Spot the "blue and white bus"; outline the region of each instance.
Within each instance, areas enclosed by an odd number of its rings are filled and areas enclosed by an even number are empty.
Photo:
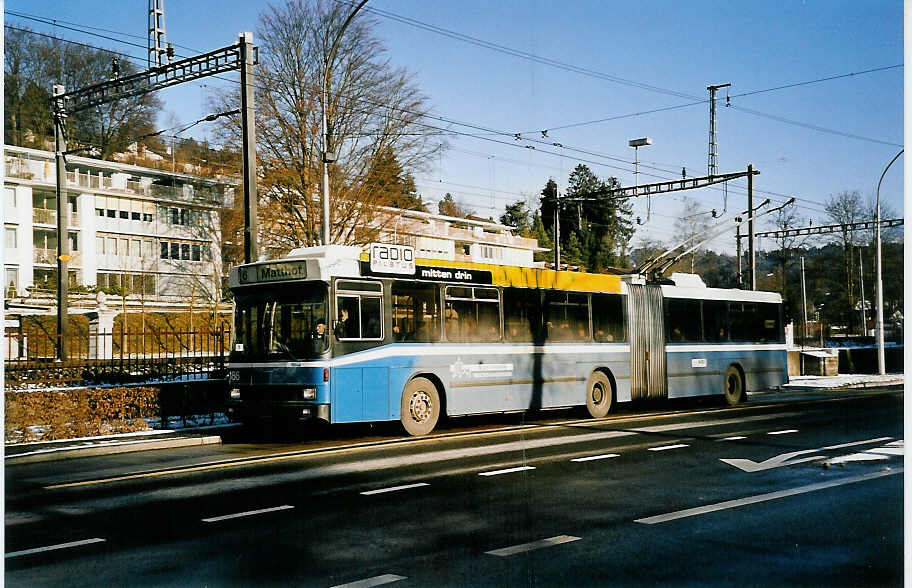
[[[584,406],[593,418],[604,418],[618,401],[722,394],[730,405],[742,401],[745,392],[782,385],[787,379],[785,341],[778,293],[707,288],[696,275],[674,274],[669,282],[656,285],[610,275],[414,258],[413,250],[407,246],[373,244],[366,253],[359,247],[331,246],[296,249],[283,259],[237,266],[230,271],[230,283],[236,302],[232,348],[228,369],[230,411],[239,421],[268,416],[323,420],[332,423],[399,420],[409,435],[429,434],[442,416]]]

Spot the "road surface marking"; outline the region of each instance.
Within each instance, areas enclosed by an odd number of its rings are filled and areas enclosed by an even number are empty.
[[[5,558],[11,558],[44,552],[70,548],[97,543],[104,542],[107,540],[100,538],[92,538],[83,540],[30,549],[7,553],[5,554]]]
[[[899,440],[887,444],[883,446],[861,452],[836,457],[825,462],[825,465],[836,465],[856,461],[888,460],[889,458],[904,455],[903,440]]]
[[[761,462],[755,462],[749,459],[731,458],[720,458],[723,462],[750,473],[822,459],[827,456],[821,455],[815,455],[794,459],[798,456],[823,451],[827,451],[860,445],[877,443],[891,440],[891,437],[883,437],[873,439],[851,442],[814,449],[790,452],[778,455]]]
[[[244,517],[273,512],[295,508],[294,506],[288,505],[283,505],[281,506],[244,512],[202,519],[202,521],[207,523],[218,522],[231,519]]]
[[[649,451],[662,451],[675,449],[688,447],[688,444],[674,444],[670,445],[655,447],[648,448]]]
[[[785,430],[782,430],[769,432],[766,434],[771,435],[779,435],[795,433],[799,432],[798,430],[794,429],[789,429]]]
[[[494,550],[485,552],[486,554],[504,557],[548,547],[581,540],[579,537],[561,535],[550,538],[532,542]]]
[[[731,441],[742,440],[748,438],[745,436],[729,436],[731,437],[727,437],[720,439],[717,440],[719,441]]]
[[[544,448],[593,441],[629,437],[637,434],[696,428],[703,428],[718,425],[777,419],[803,415],[797,411],[785,413],[703,421],[691,421],[666,425],[659,425],[626,430],[595,431],[567,438],[563,437],[506,442],[469,450],[464,449],[435,451],[416,461],[414,455],[404,458],[388,458],[372,461],[377,462],[401,464],[432,463],[450,459],[488,455],[535,448]],[[390,441],[360,443],[352,446],[302,450],[247,458],[234,458],[203,463],[195,465],[129,473],[112,477],[59,483],[44,486],[44,490],[49,490],[105,484],[123,481],[202,472],[317,457],[348,454],[389,446],[401,446],[406,442],[396,440]],[[461,434],[433,436],[407,440],[411,444],[431,444],[451,438],[472,436],[485,437],[490,433]],[[562,425],[540,427],[539,431],[561,430]],[[514,434],[521,427],[507,432],[493,431],[489,435]],[[606,423],[593,425],[591,421],[585,421],[587,428],[602,426]],[[363,471],[364,463],[358,463],[356,471]],[[380,465],[372,470],[392,467],[387,465]],[[730,412],[732,409],[723,409],[717,412]]]
[[[348,583],[334,586],[331,588],[368,588],[403,580],[407,578],[405,577],[391,574],[386,574]]]
[[[844,485],[855,483],[892,475],[903,473],[903,467],[895,470],[888,470],[804,486],[717,503],[639,519],[633,521],[642,524],[655,524],[698,515],[774,500]]]
[[[603,455],[598,455],[576,458],[569,460],[572,462],[584,462],[588,461],[605,459],[617,457],[620,455],[618,454],[601,454]]]
[[[500,470],[479,473],[480,476],[491,476],[511,473],[528,470],[533,470],[536,468],[532,466],[521,466],[517,467]]]
[[[423,483],[418,483],[398,486],[374,490],[368,491],[364,491],[359,494],[363,495],[372,495],[385,493],[408,489],[426,486],[430,484],[421,482]]]

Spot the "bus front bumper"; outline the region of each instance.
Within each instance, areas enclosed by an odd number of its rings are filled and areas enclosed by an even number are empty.
[[[255,402],[229,398],[226,403],[226,407],[229,418],[234,421],[268,418],[278,418],[290,420],[308,421],[317,420],[330,421],[330,406],[326,404],[318,404],[308,401],[270,400],[262,400]]]

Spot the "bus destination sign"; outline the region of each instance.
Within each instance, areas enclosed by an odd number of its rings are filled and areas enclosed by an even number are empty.
[[[414,247],[404,245],[373,243],[370,246],[370,266],[371,272],[375,273],[405,275],[414,275],[416,270]]]
[[[239,271],[239,283],[244,284],[287,281],[307,278],[306,261],[290,262],[260,264],[248,267],[242,267]]]

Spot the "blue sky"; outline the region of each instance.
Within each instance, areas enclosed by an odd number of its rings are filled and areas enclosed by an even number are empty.
[[[585,75],[473,45],[374,13],[377,35],[386,45],[390,62],[411,71],[439,117],[510,133],[521,132],[524,139],[503,144],[467,136],[452,137],[450,151],[415,176],[424,199],[437,202],[446,191],[483,216],[498,216],[506,204],[522,198],[535,198],[550,176],[564,189],[569,173],[582,157],[600,177],[616,176],[624,185],[633,184],[633,154],[626,141],[648,135],[654,144],[640,150],[640,183],[678,177],[683,166],[691,176],[706,175],[709,109],[706,103],[650,114],[637,113],[687,103],[708,98],[707,85],[730,82],[731,109],[724,106],[726,90],[720,90],[717,115],[719,172],[742,171],[751,162],[761,173],[754,182],[756,197],[782,201],[786,195],[799,197],[799,215],[823,223],[823,204],[833,193],[855,190],[872,197],[882,170],[903,145],[903,66],[748,96],[744,93],[903,64],[903,6],[895,1],[722,2],[492,1],[372,0],[366,6],[600,74]],[[168,40],[203,52],[232,43],[239,31],[256,30],[258,14],[266,3],[230,0],[183,2],[165,2]],[[6,0],[6,24],[27,24],[36,30],[53,31],[53,27],[11,16],[10,11],[118,31],[101,34],[145,45],[146,2]],[[655,198],[652,221],[638,228],[636,239],[674,240],[673,224],[685,194],[698,200],[704,209],[722,209],[722,191],[705,189]],[[206,97],[218,80],[162,91],[166,112],[189,123],[207,114]],[[903,213],[901,158],[885,179],[880,196],[898,215]],[[57,27],[56,34],[143,57],[143,49]],[[745,181],[728,186],[728,212],[746,208]],[[524,147],[543,130],[565,148],[549,148],[556,156]],[[733,250],[735,239],[724,237],[713,244],[714,249]],[[645,201],[635,203],[635,213],[645,219]],[[479,134],[470,128],[450,125],[455,131]]]

